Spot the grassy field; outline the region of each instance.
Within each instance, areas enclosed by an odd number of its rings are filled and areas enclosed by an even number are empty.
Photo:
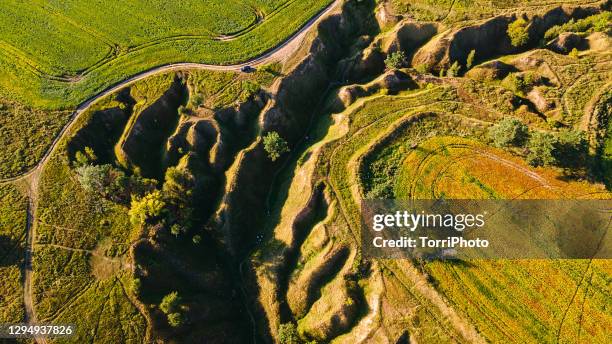
[[[22,322],[24,315],[22,276],[22,267],[24,254],[27,200],[18,189],[12,185],[6,184],[0,186],[0,274],[2,282],[0,285],[0,322],[5,323],[9,323]]]
[[[285,39],[330,2],[329,0],[286,1],[253,1],[215,2],[191,1],[173,4],[156,1],[151,2],[135,1],[103,6],[94,2],[73,1],[58,3],[28,3],[9,1],[0,5],[0,17],[3,23],[2,36],[0,83],[1,94],[9,98],[35,107],[48,109],[69,108],[107,87],[131,75],[159,65],[175,62],[196,62],[223,64],[244,61],[268,50]],[[139,9],[137,16],[132,12],[133,7]],[[224,36],[234,34],[230,40]]]

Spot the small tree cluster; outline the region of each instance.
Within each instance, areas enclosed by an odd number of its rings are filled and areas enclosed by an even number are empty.
[[[405,53],[402,51],[397,51],[389,54],[385,60],[385,66],[389,69],[396,69],[404,67],[407,65],[407,59]]]
[[[499,147],[514,146],[522,146],[526,141],[529,135],[528,127],[518,119],[514,117],[506,117],[498,123],[490,128],[489,134],[495,145]]]
[[[536,82],[536,75],[532,72],[527,72],[525,73],[511,73],[502,80],[502,86],[516,94],[523,95],[529,91],[533,86]]]
[[[527,152],[526,161],[533,166],[539,166],[554,165],[562,167],[574,167],[585,166],[588,161],[588,143],[583,132],[579,131],[565,130],[555,134],[546,132],[537,131],[530,133],[528,127],[518,119],[513,117],[507,117],[489,129],[489,134],[494,144],[499,147],[506,147],[510,146],[521,147],[525,147]]]
[[[158,189],[141,198],[135,197],[132,200],[130,209],[128,213],[131,223],[134,224],[144,225],[148,222],[152,222],[160,218],[164,214],[166,202],[163,199],[162,194]]]
[[[288,142],[282,138],[276,131],[271,131],[263,138],[264,146],[265,151],[267,152],[268,156],[272,161],[276,161],[281,155],[289,151]]]
[[[168,322],[172,327],[178,327],[182,325],[184,321],[184,317],[181,311],[180,307],[181,299],[178,292],[174,291],[164,297],[161,302],[159,308],[166,314]]]
[[[518,18],[513,22],[509,24],[507,29],[507,33],[511,41],[511,44],[516,47],[520,47],[526,44],[529,40],[528,25],[527,21],[522,18]]]

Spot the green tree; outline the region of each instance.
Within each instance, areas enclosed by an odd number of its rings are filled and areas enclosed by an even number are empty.
[[[407,63],[407,59],[405,53],[402,51],[397,51],[389,54],[385,60],[385,66],[389,69],[396,69],[404,67]]]
[[[495,145],[499,147],[512,146],[522,146],[528,138],[529,132],[528,127],[518,119],[514,117],[506,117],[489,129],[489,134]]]
[[[82,166],[86,165],[91,164],[97,160],[97,157],[94,152],[92,148],[86,146],[83,151],[77,151],[75,154],[75,165],[78,166]]]
[[[172,225],[170,229],[171,234],[175,236],[179,236],[181,234],[186,232],[186,228],[176,223]]]
[[[448,77],[457,77],[459,74],[461,67],[457,60],[449,67],[449,68],[446,74],[447,74]]]
[[[577,58],[579,57],[579,53],[577,49],[575,48],[574,48],[568,53],[568,57],[569,56],[573,58]]]
[[[168,314],[173,313],[178,311],[180,304],[182,300],[180,296],[179,297],[178,292],[174,291],[164,296],[160,304],[160,309],[166,314]]]
[[[264,144],[264,148],[267,153],[269,158],[273,161],[275,161],[283,154],[289,151],[288,144],[277,132],[271,131],[263,138]]]
[[[184,321],[184,318],[182,314],[178,312],[174,312],[174,313],[167,314],[167,317],[169,325],[173,327],[178,327],[182,325]]]
[[[468,55],[467,57],[466,64],[466,68],[469,69],[472,67],[475,59],[475,54],[476,52],[473,48]]]
[[[197,245],[200,243],[202,239],[200,235],[194,235],[192,239],[192,242]]]
[[[548,133],[542,132],[535,132],[531,134],[528,144],[528,153],[526,158],[528,163],[533,166],[543,166],[553,164],[555,163],[554,150],[555,150],[556,140],[554,136]]]
[[[285,323],[280,325],[278,331],[278,339],[280,344],[301,344],[302,342],[298,334],[296,326],[294,323],[288,322],[290,323]]]
[[[576,167],[585,165],[588,158],[588,152],[589,144],[583,131],[565,130],[558,133],[553,154],[557,165],[565,167]]]
[[[85,191],[101,195],[104,194],[109,182],[108,178],[111,167],[110,165],[91,165],[86,164],[76,167],[77,179]]]
[[[513,46],[520,47],[526,44],[529,40],[528,25],[527,21],[522,18],[517,18],[516,20],[508,25],[507,32]]]
[[[138,224],[142,225],[149,221],[159,218],[164,212],[166,204],[163,199],[162,194],[158,189],[140,198],[134,197],[131,202],[131,206],[129,211],[130,221],[134,224]]]

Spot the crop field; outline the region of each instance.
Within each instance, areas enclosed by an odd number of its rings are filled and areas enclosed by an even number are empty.
[[[3,2],[0,6],[0,19],[3,23],[0,77],[2,94],[25,104],[47,109],[70,108],[99,91],[131,75],[162,64],[177,62],[198,62],[214,64],[224,64],[240,62],[261,54],[284,40],[329,3],[329,0],[285,1],[220,1],[168,3],[161,1],[134,1],[117,3],[111,6],[93,1],[42,2],[26,3],[18,1]],[[134,15],[132,8],[139,8],[138,14]]]

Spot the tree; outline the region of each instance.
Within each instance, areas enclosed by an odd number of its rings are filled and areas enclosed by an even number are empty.
[[[167,314],[167,317],[169,325],[173,327],[178,327],[182,325],[184,321],[184,318],[182,314],[178,312],[174,312],[174,313]]]
[[[397,51],[389,54],[385,60],[385,66],[389,69],[396,69],[404,67],[407,63],[406,54],[402,51]]]
[[[513,46],[520,47],[524,45],[528,42],[529,38],[528,28],[527,25],[527,21],[522,18],[517,18],[516,20],[508,25],[507,32]]]
[[[142,225],[149,221],[159,218],[164,212],[166,204],[162,198],[162,194],[158,189],[140,198],[134,197],[131,202],[131,206],[129,211],[130,221],[134,224],[138,224]]]
[[[578,58],[579,57],[579,53],[577,49],[574,47],[568,54],[568,56],[575,58]]]
[[[499,147],[512,146],[522,146],[527,139],[529,134],[528,127],[518,119],[514,117],[506,117],[489,129],[489,134],[495,145]]]
[[[475,59],[475,54],[476,52],[473,48],[468,55],[467,57],[466,64],[466,68],[469,69],[472,67]]]
[[[172,225],[170,229],[171,234],[175,236],[179,236],[181,234],[186,232],[187,231],[186,228],[176,223]]]
[[[296,326],[294,323],[288,322],[290,323],[280,324],[278,331],[278,339],[280,344],[301,344],[302,342],[298,334]]]
[[[458,61],[455,61],[449,68],[447,72],[447,76],[450,77],[457,77],[459,74],[461,66],[459,65]]]
[[[555,163],[554,153],[556,141],[555,137],[549,133],[539,132],[534,132],[531,136],[528,145],[528,149],[527,162],[534,167],[549,165]]]
[[[100,194],[100,195],[104,194],[109,182],[108,178],[111,167],[110,165],[91,165],[85,164],[80,166],[76,169],[77,179],[85,191],[91,193]]]
[[[164,296],[160,304],[160,309],[166,314],[175,313],[179,308],[179,306],[182,300],[180,296],[179,297],[178,292],[174,291]]]
[[[270,131],[264,138],[264,150],[268,153],[268,157],[273,161],[277,160],[281,155],[289,151],[288,145],[286,141],[275,131]]]
[[[94,152],[92,148],[88,147],[84,147],[84,151],[77,151],[75,155],[75,165],[78,166],[82,166],[90,164],[96,161],[97,157]]]
[[[557,165],[565,167],[574,167],[583,166],[587,161],[589,144],[583,131],[565,130],[558,133],[553,154]]]
[[[200,243],[202,239],[200,235],[194,235],[192,239],[192,242],[197,245]]]

